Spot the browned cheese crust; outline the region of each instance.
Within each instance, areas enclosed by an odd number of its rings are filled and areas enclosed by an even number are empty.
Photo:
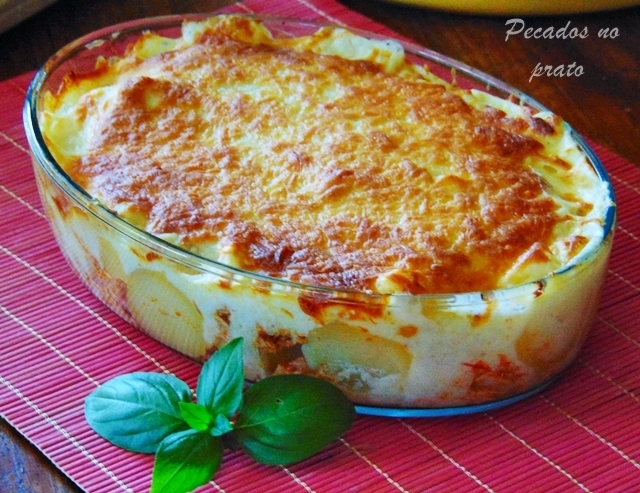
[[[241,43],[216,34],[203,35],[195,45],[129,63],[133,74],[120,88],[93,128],[86,152],[65,165],[72,178],[113,210],[125,203],[129,216],[145,218],[143,227],[154,234],[176,235],[181,246],[197,250],[203,245],[215,245],[216,252],[230,252],[239,268],[313,285],[375,291],[377,279],[383,274],[404,293],[452,293],[493,289],[516,260],[527,254],[532,262],[548,262],[553,229],[563,220],[556,203],[546,192],[546,181],[527,164],[532,156],[541,156],[544,146],[539,140],[558,131],[549,122],[530,116],[514,118],[495,108],[474,108],[447,85],[387,72],[376,63],[313,53],[287,46]],[[97,103],[87,96],[80,106],[90,115]],[[570,166],[559,158],[548,163],[559,168]],[[572,238],[578,251],[584,239]]]

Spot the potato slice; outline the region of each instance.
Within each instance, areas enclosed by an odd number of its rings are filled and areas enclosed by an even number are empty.
[[[307,343],[302,346],[302,351],[309,367],[327,374],[331,374],[343,383],[355,390],[357,386],[364,390],[368,387],[372,379],[395,375],[404,380],[410,368],[412,357],[406,346],[398,342],[373,334],[363,327],[349,325],[340,321],[334,321],[328,324],[313,330],[309,334]]]
[[[99,236],[98,241],[100,248],[99,252],[100,262],[103,270],[109,277],[117,279],[125,279],[126,275],[119,255],[116,248],[103,237]]]
[[[171,284],[163,273],[141,269],[137,269],[129,276],[127,294],[128,308],[137,326],[154,338],[184,354],[198,360],[204,359],[207,348],[203,335],[203,316],[195,304]]]

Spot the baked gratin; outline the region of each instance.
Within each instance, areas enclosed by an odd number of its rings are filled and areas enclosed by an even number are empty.
[[[59,240],[84,257],[70,262],[95,293],[135,325],[192,358],[203,359],[228,339],[241,335],[250,342],[244,351],[250,379],[278,372],[307,372],[335,381],[358,403],[418,407],[456,406],[489,401],[521,393],[551,378],[575,356],[593,315],[608,253],[605,223],[612,206],[611,191],[561,118],[514,98],[503,98],[435,76],[429,63],[408,57],[398,41],[368,38],[339,27],[319,27],[301,35],[284,21],[273,24],[245,16],[217,16],[184,22],[180,37],[169,37],[147,29],[119,55],[98,57],[91,70],[66,73],[54,90],[42,91],[37,119],[47,148],[68,179],[90,197],[86,209],[100,208],[156,241],[160,247],[136,242],[91,217],[42,185]],[[167,246],[195,260],[179,266],[162,254]],[[208,262],[213,270],[199,271],[193,262]]]

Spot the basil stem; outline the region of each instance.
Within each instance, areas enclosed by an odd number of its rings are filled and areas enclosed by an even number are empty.
[[[213,436],[221,436],[227,434],[234,430],[233,425],[231,421],[225,416],[219,413],[214,420],[213,426],[211,427],[210,432]]]

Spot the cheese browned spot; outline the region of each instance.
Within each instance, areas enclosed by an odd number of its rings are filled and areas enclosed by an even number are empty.
[[[606,195],[584,157],[566,135],[560,118],[535,114],[516,104],[452,86],[398,57],[395,50],[337,30],[323,29],[315,36],[282,40],[271,38],[259,24],[241,17],[221,17],[185,28],[185,38],[168,41],[156,35],[146,34],[122,59],[101,63],[93,74],[69,76],[58,94],[50,95],[42,118],[44,133],[58,160],[75,181],[115,212],[136,225],[192,251],[243,269],[314,285],[387,293],[453,293],[494,289],[537,279],[570,262],[592,241],[598,241]],[[358,49],[344,58],[346,36]]]

